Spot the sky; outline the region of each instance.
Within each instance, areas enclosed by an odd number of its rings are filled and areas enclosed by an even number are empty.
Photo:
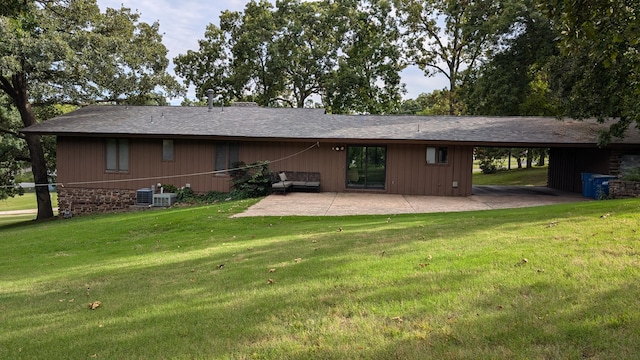
[[[148,23],[159,22],[164,45],[168,48],[168,57],[171,62],[168,70],[170,74],[175,75],[173,68],[173,58],[190,50],[198,51],[198,40],[203,38],[206,26],[211,23],[218,25],[220,13],[224,10],[243,11],[248,0],[228,0],[224,1],[214,0],[96,0],[99,6],[103,12],[107,7],[114,8],[127,7],[140,14],[140,21]],[[428,93],[436,89],[442,89],[447,87],[447,80],[444,76],[426,77],[418,67],[413,66],[406,69],[402,72],[402,80],[405,84],[407,92],[404,96],[405,99],[415,98],[422,93]],[[195,99],[195,92],[193,86],[188,90],[187,97],[191,99]],[[182,98],[169,100],[172,105],[179,105]],[[182,84],[182,79],[178,79]]]

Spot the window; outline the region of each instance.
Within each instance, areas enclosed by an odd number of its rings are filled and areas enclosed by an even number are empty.
[[[162,147],[162,160],[165,161],[173,161],[174,159],[174,144],[173,140],[163,140]]]
[[[230,169],[234,167],[233,165],[239,161],[239,146],[237,143],[229,142],[220,142],[216,143],[215,150],[215,165],[214,170],[219,171]]]
[[[347,188],[374,189],[385,189],[386,169],[386,147],[382,146],[357,146],[351,145],[347,147]]]
[[[426,164],[448,164],[448,147],[427,147],[426,152]]]
[[[107,139],[105,145],[105,152],[106,170],[108,171],[125,172],[129,170],[129,144],[127,139]]]

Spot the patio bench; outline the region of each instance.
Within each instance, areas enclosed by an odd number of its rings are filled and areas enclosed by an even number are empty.
[[[272,190],[275,192],[280,192],[285,193],[289,191],[312,192],[320,192],[320,172],[301,172],[281,171],[272,174]]]

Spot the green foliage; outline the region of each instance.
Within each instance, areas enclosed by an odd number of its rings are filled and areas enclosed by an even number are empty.
[[[320,1],[278,0],[275,7],[269,1],[254,1],[247,2],[244,12],[224,11],[220,17],[220,27],[209,24],[197,51],[190,51],[175,58],[176,72],[185,79],[185,85],[195,84],[198,97],[202,98],[209,87],[225,101],[250,100],[264,106],[279,106],[302,107],[307,106],[313,95],[321,96],[325,108],[331,113],[396,113],[403,89],[399,73],[403,66],[400,60],[399,32],[388,1],[344,1],[338,2],[326,0]]]
[[[450,115],[451,111],[450,100],[451,102],[450,90],[444,89],[442,90],[435,90],[428,94],[422,93],[415,99],[410,99],[403,101],[400,113],[404,114],[419,115]],[[453,94],[453,115],[461,115],[465,113],[464,106],[462,101],[455,100],[455,94]]]
[[[637,34],[640,29],[640,1],[596,1],[582,2],[559,0],[541,4],[561,34],[560,40],[562,55],[557,57],[553,63],[552,87],[559,103],[562,115],[579,119],[596,118],[602,121],[615,119],[608,131],[601,134],[600,141],[603,145],[608,143],[612,137],[620,137],[632,123],[640,124],[640,108],[638,100],[640,93],[640,39]]]
[[[557,113],[552,95],[549,89],[549,59],[557,53],[557,41],[558,33],[554,30],[550,20],[546,18],[531,4],[524,2],[522,8],[513,14],[513,35],[502,42],[500,51],[494,54],[478,68],[468,70],[469,80],[460,93],[470,115],[521,115],[552,116]]]
[[[622,179],[626,181],[633,181],[640,182],[640,167],[636,167],[628,169],[627,169],[623,174]]]
[[[108,8],[103,14],[94,0],[11,1],[4,3],[0,11],[0,90],[11,108],[20,115],[20,122],[10,123],[3,117],[0,121],[0,132],[4,135],[12,135],[22,141],[14,148],[16,154],[28,148],[28,156],[17,157],[21,161],[30,162],[36,184],[46,184],[53,173],[54,153],[53,139],[32,134],[20,135],[17,129],[30,126],[68,110],[59,104],[82,105],[95,102],[142,104],[165,104],[167,96],[176,96],[184,91],[166,71],[168,65],[167,50],[162,43],[158,23],[150,24],[139,22],[139,15],[126,8],[116,9]],[[51,200],[46,187],[41,186],[36,189],[38,202],[38,219],[53,218]],[[2,179],[11,182],[11,178]]]
[[[340,32],[334,35],[339,43],[337,67],[329,76],[323,94],[324,107],[331,113],[353,113],[386,114],[398,112],[401,96],[405,91],[404,84],[401,84],[400,73],[406,64],[402,59],[401,35],[397,18],[393,14],[392,4],[387,1],[367,1],[367,6],[355,1],[336,2],[335,15],[331,16],[334,22],[340,25]]]
[[[171,184],[162,184],[162,186],[163,192],[170,193],[175,193],[177,194],[179,189],[175,186]]]
[[[259,197],[267,195],[271,192],[271,173],[268,168],[268,162],[259,162],[251,164],[247,166],[244,162],[239,162],[232,165],[235,170],[229,171],[232,178],[232,188],[240,194],[237,194],[243,198],[248,198]]]
[[[492,174],[496,173],[499,169],[497,161],[503,158],[508,155],[508,149],[501,148],[485,147],[480,147],[475,149],[475,158],[479,161],[479,165],[482,173],[487,174]]]
[[[417,1],[396,0],[394,3],[403,28],[408,51],[407,56],[411,62],[419,66],[427,76],[442,74],[449,80],[449,115],[454,115],[457,99],[454,94],[466,81],[463,69],[472,70],[493,50],[503,35],[510,33],[512,2],[441,0]]]

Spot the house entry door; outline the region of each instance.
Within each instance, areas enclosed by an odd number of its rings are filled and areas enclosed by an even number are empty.
[[[386,146],[359,146],[349,145],[347,148],[347,188],[376,189],[385,189],[386,169]]]

